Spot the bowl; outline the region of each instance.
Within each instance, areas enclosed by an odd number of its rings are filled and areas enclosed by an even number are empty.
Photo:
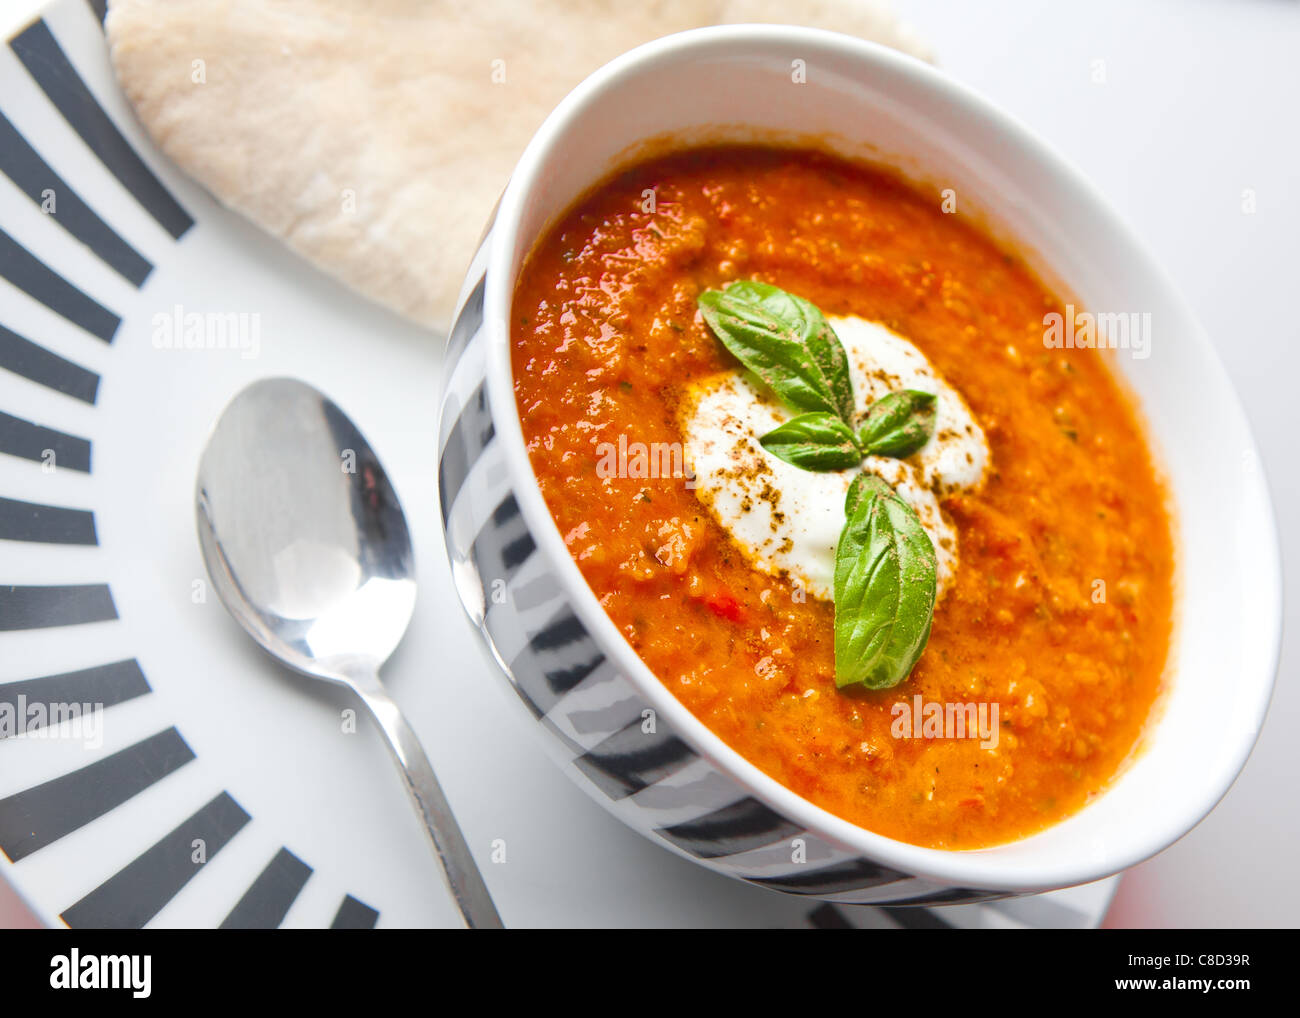
[[[592,75],[551,113],[522,156],[468,272],[445,356],[438,479],[446,544],[459,597],[553,758],[600,804],[651,840],[714,871],[776,890],[850,903],[927,904],[981,900],[1068,886],[1110,876],[1170,846],[1213,808],[1243,767],[1264,719],[1276,671],[1280,637],[1280,571],[1275,524],[1262,468],[1244,414],[1205,333],[1143,246],[1081,175],[1016,120],[927,64],[885,48],[835,33],[778,26],[727,26],[673,35],[626,53]],[[1170,492],[1177,553],[1175,621],[1164,695],[1140,745],[1107,790],[1080,811],[1030,837],[981,850],[951,851],[919,847],[874,834],[818,808],[749,764],[685,709],[624,641],[573,563],[532,475],[514,399],[508,322],[518,271],[541,234],[581,195],[616,169],[662,148],[738,140],[813,145],[848,157],[888,163],[926,186],[954,189],[963,210],[995,238],[1010,241],[1048,286],[1092,309],[1150,313],[1150,356],[1115,356],[1115,369],[1133,393]]]

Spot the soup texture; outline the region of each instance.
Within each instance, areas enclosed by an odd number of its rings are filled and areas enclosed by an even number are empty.
[[[1134,407],[1097,348],[1054,348],[1045,342],[1045,317],[1067,308],[1016,258],[957,215],[944,213],[942,195],[918,190],[888,171],[807,150],[740,147],[692,150],[646,161],[593,189],[541,239],[524,266],[512,306],[512,360],[518,412],[540,490],[573,557],[601,604],[648,667],[694,715],[744,758],[807,800],[863,828],[913,844],[946,849],[978,848],[1027,836],[1067,816],[1102,792],[1137,746],[1161,690],[1171,633],[1174,555],[1166,499]],[[989,460],[982,485],[939,492],[943,516],[958,538],[956,566],[935,606],[929,642],[908,678],[890,690],[835,686],[834,605],[787,575],[760,569],[689,483],[691,451],[682,430],[682,401],[693,384],[741,367],[697,313],[698,295],[737,280],[768,282],[812,302],[828,316],[865,318],[907,338],[964,400],[987,440]]]

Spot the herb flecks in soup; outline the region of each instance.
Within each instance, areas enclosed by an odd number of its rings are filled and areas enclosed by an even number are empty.
[[[544,236],[523,270],[514,302],[512,353],[518,406],[538,483],[572,554],[602,605],[647,665],[696,716],[741,755],[803,797],[871,831],[932,847],[971,848],[1023,837],[1074,812],[1103,790],[1137,744],[1161,684],[1171,625],[1172,545],[1164,498],[1134,411],[1096,350],[1045,348],[1043,317],[1063,307],[1022,265],[933,201],[886,173],[809,152],[751,149],[698,150],[645,164],[597,188]],[[859,466],[812,462],[838,441],[846,464],[854,454],[832,422],[848,409],[833,392],[830,407],[797,407],[743,370],[696,309],[701,295],[739,280],[768,282],[820,308],[840,338],[851,365]],[[836,563],[826,541],[898,541],[900,577],[918,546],[905,521],[914,517],[934,547],[938,588],[928,640],[905,683],[893,689],[836,688]],[[917,706],[997,720],[988,738],[927,722]],[[726,485],[726,472],[761,452],[771,476],[767,489]],[[894,369],[876,385],[883,359],[901,349],[915,373]],[[927,441],[924,398],[900,396],[871,415],[892,393],[936,395]],[[870,609],[873,580],[845,578]],[[825,415],[780,436],[773,430],[811,412]]]

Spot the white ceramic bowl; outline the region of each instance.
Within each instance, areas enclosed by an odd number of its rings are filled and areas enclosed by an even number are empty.
[[[597,71],[559,105],[527,146],[469,274],[448,351],[439,471],[448,549],[462,599],[505,674],[544,729],[549,750],[597,800],[649,837],[714,869],[778,889],[847,901],[943,902],[1062,887],[1111,875],[1167,847],[1194,826],[1225,794],[1253,747],[1271,693],[1280,639],[1280,572],[1274,520],[1260,464],[1244,415],[1205,333],[1143,246],[1081,175],[1013,119],[931,66],[882,47],[828,32],[772,26],[736,26],[685,32],[636,49]],[[887,162],[930,187],[955,189],[961,211],[1013,245],[1049,285],[1091,310],[1151,313],[1150,357],[1117,356],[1116,365],[1136,395],[1173,497],[1178,553],[1176,627],[1169,665],[1170,689],[1139,752],[1108,791],[1081,811],[1035,836],[990,849],[957,852],[921,848],[879,836],[823,811],[766,776],[724,744],[682,706],[637,657],[598,604],[569,555],[538,489],[527,457],[513,395],[508,325],[517,272],[542,232],[590,186],[634,157],[639,145],[665,135],[682,145],[729,140],[812,141],[839,154]],[[642,730],[647,709],[657,720],[655,733]]]

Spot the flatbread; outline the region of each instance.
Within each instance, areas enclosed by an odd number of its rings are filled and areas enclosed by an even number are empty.
[[[114,67],[127,96],[160,148],[223,202],[350,287],[427,327],[444,329],[474,245],[522,149],[551,108],[587,74],[623,51],[662,35],[713,23],[778,22],[832,28],[929,56],[878,0],[665,0],[637,3],[591,0],[111,0],[105,24]]]

